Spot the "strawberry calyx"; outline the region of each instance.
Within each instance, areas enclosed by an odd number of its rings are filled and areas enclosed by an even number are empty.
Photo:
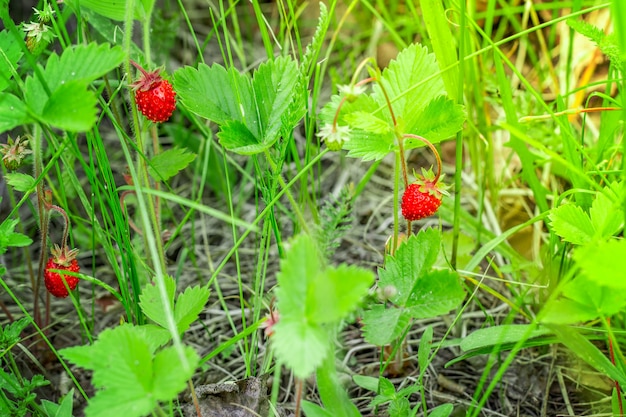
[[[55,244],[51,250],[51,254],[53,262],[61,266],[65,267],[69,267],[76,258],[79,252],[79,249],[69,249],[69,247],[65,245],[61,247]]]
[[[432,170],[432,168],[426,171],[423,167],[421,175],[414,172],[416,179],[413,183],[419,185],[419,191],[425,193],[441,198],[443,194],[444,195],[448,196],[449,194],[447,190],[450,187],[442,181],[445,175],[446,174],[439,175],[435,175]]]
[[[148,91],[157,86],[163,79],[160,75],[162,71],[162,67],[156,69],[152,71],[147,71],[136,62],[134,60],[130,60],[130,63],[142,73],[138,80],[130,84],[134,91]]]

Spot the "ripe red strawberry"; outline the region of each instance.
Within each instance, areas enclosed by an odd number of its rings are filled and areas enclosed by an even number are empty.
[[[70,290],[74,290],[78,284],[79,278],[73,276],[61,274],[50,270],[55,269],[78,273],[80,268],[75,258],[78,253],[78,249],[69,250],[67,246],[62,249],[56,244],[52,250],[52,254],[47,263],[44,270],[44,281],[46,289],[55,297],[64,298],[70,294],[62,281],[65,281]]]
[[[164,122],[169,119],[176,107],[175,93],[169,81],[163,79],[160,75],[161,69],[159,69],[149,72],[145,70],[131,59],[131,63],[141,72],[140,78],[131,85],[135,91],[135,98],[139,111],[150,120],[156,123],[160,122]]]
[[[401,204],[402,214],[407,221],[416,221],[431,216],[436,213],[441,204],[442,195],[446,192],[439,184],[434,182],[431,174],[424,172],[417,181],[409,185],[403,194]]]

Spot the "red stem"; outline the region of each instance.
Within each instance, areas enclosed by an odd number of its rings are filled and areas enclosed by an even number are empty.
[[[420,140],[422,142],[428,146],[436,157],[437,167],[437,173],[433,181],[436,185],[441,175],[442,169],[442,164],[441,159],[439,153],[435,147],[431,142],[424,138],[420,136],[412,134],[405,134],[404,137],[408,137]]]
[[[68,248],[67,242],[69,234],[69,218],[66,212],[61,207],[54,205],[49,205],[47,209],[56,211],[60,214],[61,214],[64,219],[64,228],[61,249]]]

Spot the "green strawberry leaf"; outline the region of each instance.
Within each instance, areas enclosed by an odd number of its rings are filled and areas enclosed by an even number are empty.
[[[185,67],[176,71],[173,76],[173,83],[179,102],[191,112],[221,125],[232,120],[243,122],[244,115],[254,111],[254,101],[251,82],[247,77],[241,74],[234,68],[227,70],[219,64],[208,66],[204,64],[200,64],[197,69],[190,67]]]
[[[611,187],[605,187],[602,192],[597,193],[589,212],[592,224],[596,232],[595,237],[601,239],[607,239],[612,237],[619,232],[623,225],[623,214],[620,205],[620,200]],[[613,184],[613,188],[617,188],[618,184]]]
[[[381,304],[375,304],[371,309],[364,312],[362,318],[364,325],[363,333],[365,340],[369,343],[379,346],[383,346],[398,338],[409,323],[411,319],[410,313],[405,310],[397,308],[386,308]]]
[[[374,277],[369,271],[343,265],[336,268],[325,268],[321,260],[322,256],[312,237],[305,234],[297,235],[291,242],[289,249],[281,263],[281,270],[277,276],[279,286],[276,290],[277,308],[280,314],[280,319],[274,327],[273,345],[277,356],[299,377],[304,378],[308,376],[322,363],[332,346],[330,332],[344,317],[348,313],[356,308],[361,299],[365,296]]]
[[[4,254],[8,247],[23,247],[28,246],[32,244],[32,239],[25,235],[14,231],[15,228],[19,222],[19,219],[10,220],[6,219],[0,226],[0,254]]]
[[[309,288],[307,304],[307,314],[308,318],[318,323],[330,323],[339,321],[355,308],[367,292],[374,280],[374,275],[370,271],[351,266],[342,265],[336,268],[329,268],[315,277],[315,282]]]
[[[344,119],[351,127],[359,129],[369,133],[384,135],[394,131],[389,122],[376,116],[371,113],[364,111],[356,111],[346,115]]]
[[[26,124],[31,122],[33,118],[29,115],[27,106],[18,98],[12,94],[4,93],[0,93],[0,133],[4,132],[20,125]]]
[[[21,340],[20,335],[23,330],[32,322],[28,317],[23,317],[11,323],[6,325],[4,328],[0,328],[0,349],[4,351],[10,350],[11,348]],[[0,230],[0,239],[2,239],[2,230]]]
[[[87,131],[94,125],[97,118],[96,113],[97,99],[92,91],[87,90],[87,84],[83,81],[78,80],[66,83],[58,87],[47,101],[39,116],[43,122],[68,131],[77,132]]]
[[[463,106],[458,104],[444,96],[439,96],[428,103],[425,109],[417,116],[412,125],[405,125],[406,132],[418,135],[428,139],[432,143],[437,143],[449,138],[462,129],[466,117]],[[425,145],[422,141],[410,138],[405,138],[405,149],[411,149]]]
[[[302,117],[303,112],[294,110],[291,106],[297,93],[298,69],[296,64],[290,57],[281,57],[275,60],[266,62],[254,72],[253,80],[232,68],[228,70],[219,65],[207,66],[201,63],[197,70],[189,67],[176,71],[174,75],[174,84],[181,104],[194,113],[222,126],[218,136],[223,147],[233,152],[247,155],[259,153],[272,146],[283,131],[291,131]]]
[[[609,240],[578,248],[574,253],[574,258],[577,264],[585,275],[593,282],[599,285],[621,290],[626,289],[626,255],[626,240]]]
[[[155,355],[153,363],[152,394],[158,401],[169,401],[186,388],[187,382],[192,377],[199,362],[199,358],[195,350],[189,346],[184,346],[183,351],[189,366],[186,371],[181,365],[181,361],[178,353],[175,347],[169,347],[162,350]]]
[[[273,144],[278,138],[282,125],[282,119],[293,100],[298,78],[298,66],[289,56],[284,56],[264,63],[255,71],[252,83],[258,116],[258,123],[261,128],[258,138],[262,144]],[[287,130],[292,130],[300,119],[291,121],[292,126],[285,126]]]
[[[392,104],[395,115],[401,117],[407,132],[412,132],[420,118],[422,112],[432,100],[446,93],[438,65],[434,54],[428,52],[427,48],[418,44],[412,44],[399,53],[396,59],[391,61],[382,73],[380,82],[384,87]],[[386,100],[379,84],[374,84],[373,88],[374,92],[373,96],[379,105],[386,108]]]
[[[465,297],[465,293],[462,288],[458,274],[450,270],[433,271],[418,278],[406,303],[406,307],[411,313],[412,317],[418,319],[435,317],[447,313],[461,304]]]
[[[112,70],[122,62],[124,55],[122,48],[118,47],[111,48],[108,44],[99,45],[95,43],[80,45],[65,49],[62,55],[53,54],[49,57],[45,68],[42,72],[48,91],[39,79],[34,76],[27,77],[25,84],[25,101],[31,112],[44,122],[60,128],[72,131],[85,131],[90,129],[96,121],[96,107],[97,101],[94,93],[87,89],[88,84]]]
[[[233,152],[243,155],[252,155],[263,151],[272,145],[260,143],[254,135],[243,122],[233,120],[227,122],[222,125],[220,131],[217,135],[223,147]]]
[[[185,168],[195,159],[196,155],[183,148],[172,148],[158,154],[151,159],[148,169],[150,176],[156,181],[166,181]]]
[[[140,302],[140,306],[143,312],[148,318],[164,328],[167,328],[167,317],[163,308],[164,300],[162,300],[159,288],[153,283],[148,283],[143,288],[139,298]],[[172,310],[174,307],[174,300],[176,289],[176,282],[172,277],[166,276],[164,280],[167,297],[166,303],[167,302]]]
[[[18,172],[6,174],[6,179],[7,183],[16,191],[24,193],[34,190],[36,186],[36,182],[34,178],[30,175]]]
[[[549,217],[553,231],[565,241],[576,244],[581,245],[592,241],[595,234],[595,229],[588,215],[584,212],[582,208],[572,203],[563,205],[551,210]]]
[[[2,91],[12,84],[11,80],[13,76],[13,74],[17,72],[17,64],[23,54],[20,46],[17,42],[16,39],[9,31],[4,30],[0,32],[0,50],[2,53],[0,57],[0,91]]]
[[[273,345],[277,358],[280,358],[293,372],[296,377],[304,379],[311,375],[329,353],[332,344],[327,330],[314,323],[310,323],[303,317],[284,316],[281,309],[281,316],[280,321],[274,326],[275,332],[273,336]]]
[[[186,288],[184,292],[177,297],[176,304],[174,310],[174,316],[179,333],[184,333],[190,326],[194,322],[198,319],[200,313],[208,301],[210,291],[207,286],[195,286]]]
[[[441,246],[441,233],[434,229],[427,229],[420,232],[416,235],[411,236],[407,241],[402,243],[398,248],[394,256],[387,256],[385,262],[385,267],[379,270],[379,288],[384,288],[388,286],[393,286],[396,290],[396,294],[389,300],[398,306],[405,306],[410,297],[413,295],[417,281],[426,275],[436,260]]]
[[[398,398],[394,398],[389,404],[387,411],[390,417],[405,417],[409,415],[410,409],[410,404],[407,398],[401,397]]]

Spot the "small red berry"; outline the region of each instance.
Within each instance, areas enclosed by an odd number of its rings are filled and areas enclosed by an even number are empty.
[[[169,119],[176,107],[175,93],[172,86],[169,81],[163,79],[160,75],[161,69],[150,72],[148,72],[132,60],[132,64],[140,70],[141,74],[139,79],[131,85],[135,91],[135,99],[139,111],[150,120],[156,123],[160,122],[164,122]]]
[[[66,246],[62,249],[55,245],[55,248],[51,251],[52,255],[49,259],[44,270],[44,281],[46,289],[55,297],[64,298],[70,294],[62,281],[65,281],[70,290],[74,290],[78,284],[79,278],[74,276],[66,275],[51,271],[52,269],[63,270],[75,273],[79,272],[80,268],[75,258],[78,252],[76,249],[70,250]]]
[[[416,182],[409,185],[406,189],[402,197],[401,207],[404,218],[409,221],[416,221],[431,216],[436,213],[441,204],[442,194],[442,190],[431,180],[423,177]]]

